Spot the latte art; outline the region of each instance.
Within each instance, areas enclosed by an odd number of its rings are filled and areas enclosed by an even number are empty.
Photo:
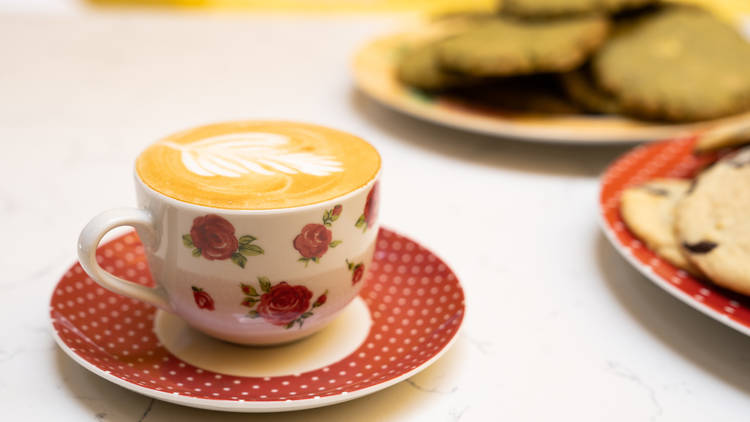
[[[137,175],[149,187],[163,194],[185,202],[220,208],[257,210],[293,207],[321,202],[349,193],[366,184],[375,177],[380,167],[380,157],[372,146],[358,137],[339,131],[315,125],[286,122],[251,121],[214,124],[185,131],[168,137],[153,144],[138,157],[136,164]]]
[[[343,171],[340,163],[330,156],[323,156],[305,152],[293,152],[284,150],[284,145],[290,141],[286,136],[271,133],[247,132],[213,137],[189,144],[180,144],[170,141],[163,141],[162,144],[180,151],[183,165],[190,171],[200,176],[216,176],[239,177],[250,172],[266,175],[272,175],[278,173],[291,174],[302,173],[318,176],[325,176],[331,173]]]

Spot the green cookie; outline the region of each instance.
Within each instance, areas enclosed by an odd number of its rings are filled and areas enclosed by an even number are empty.
[[[636,17],[633,21],[623,23],[592,59],[593,72],[598,85],[613,94],[622,110],[626,113],[643,118],[673,121],[688,121],[714,118],[739,112],[750,108],[750,45],[732,28],[701,9],[684,6],[668,6]]]
[[[405,84],[425,90],[443,90],[449,88],[473,83],[476,79],[470,77],[441,69],[437,61],[437,45],[440,41],[464,32],[484,20],[490,19],[492,15],[480,14],[462,14],[439,17],[410,35],[417,40],[405,39],[397,54],[397,77]]]
[[[441,90],[457,86],[465,85],[476,79],[463,75],[444,71],[438,66],[437,59],[437,44],[433,42],[424,45],[407,48],[403,51],[397,67],[397,76],[405,84],[426,90]]]
[[[484,22],[465,32],[436,44],[438,64],[446,71],[481,77],[518,75],[547,72],[560,72],[569,71],[581,65],[589,56],[606,38],[610,22],[604,17],[591,15],[574,17],[527,21],[512,18],[500,17]]]
[[[587,65],[584,67],[561,75],[562,86],[569,98],[587,112],[593,113],[614,114],[619,111],[619,107],[615,98],[598,87],[592,79]]]
[[[556,16],[586,13],[614,13],[623,10],[641,7],[656,3],[660,0],[503,0],[501,8],[502,13],[528,18]]]

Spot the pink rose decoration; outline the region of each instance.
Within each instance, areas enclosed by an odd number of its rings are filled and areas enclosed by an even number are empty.
[[[238,240],[235,236],[235,230],[231,223],[222,217],[214,214],[204,216],[195,218],[190,233],[191,239],[195,247],[199,249],[202,256],[210,260],[221,260],[230,258],[234,252],[239,248]]]
[[[260,302],[256,312],[268,322],[275,325],[285,326],[296,320],[308,309],[312,295],[311,291],[302,285],[292,286],[285,282],[280,282],[274,286],[260,297]]]
[[[379,204],[379,185],[376,183],[368,194],[363,214],[368,228],[372,227],[376,220],[377,220]]]
[[[319,258],[325,254],[332,240],[332,233],[324,225],[315,223],[304,226],[300,234],[293,240],[294,248],[305,258]]]
[[[200,288],[192,286],[193,294],[196,305],[201,309],[205,309],[211,311],[215,310],[213,299],[207,292]]]

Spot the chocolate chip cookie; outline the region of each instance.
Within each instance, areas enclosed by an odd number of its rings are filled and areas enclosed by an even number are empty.
[[[723,159],[702,173],[688,192],[677,205],[675,227],[678,241],[683,251],[691,262],[703,273],[717,284],[744,294],[750,294],[750,148],[745,148],[736,153]]]
[[[690,181],[683,179],[655,179],[644,184],[630,187],[623,191],[621,198],[620,212],[628,228],[653,251],[674,265],[696,275],[699,271],[689,262],[682,251],[674,231],[675,210],[677,204],[690,187]]]

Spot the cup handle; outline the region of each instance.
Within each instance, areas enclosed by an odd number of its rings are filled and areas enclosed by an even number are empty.
[[[128,208],[120,208],[103,212],[91,220],[83,229],[78,239],[78,255],[81,265],[91,278],[103,287],[113,292],[145,302],[167,311],[172,311],[163,287],[159,286],[152,288],[136,284],[113,275],[102,268],[96,260],[96,250],[103,236],[112,229],[121,226],[130,226],[135,227],[145,245],[152,245],[156,239],[153,218],[150,212],[142,209]]]

